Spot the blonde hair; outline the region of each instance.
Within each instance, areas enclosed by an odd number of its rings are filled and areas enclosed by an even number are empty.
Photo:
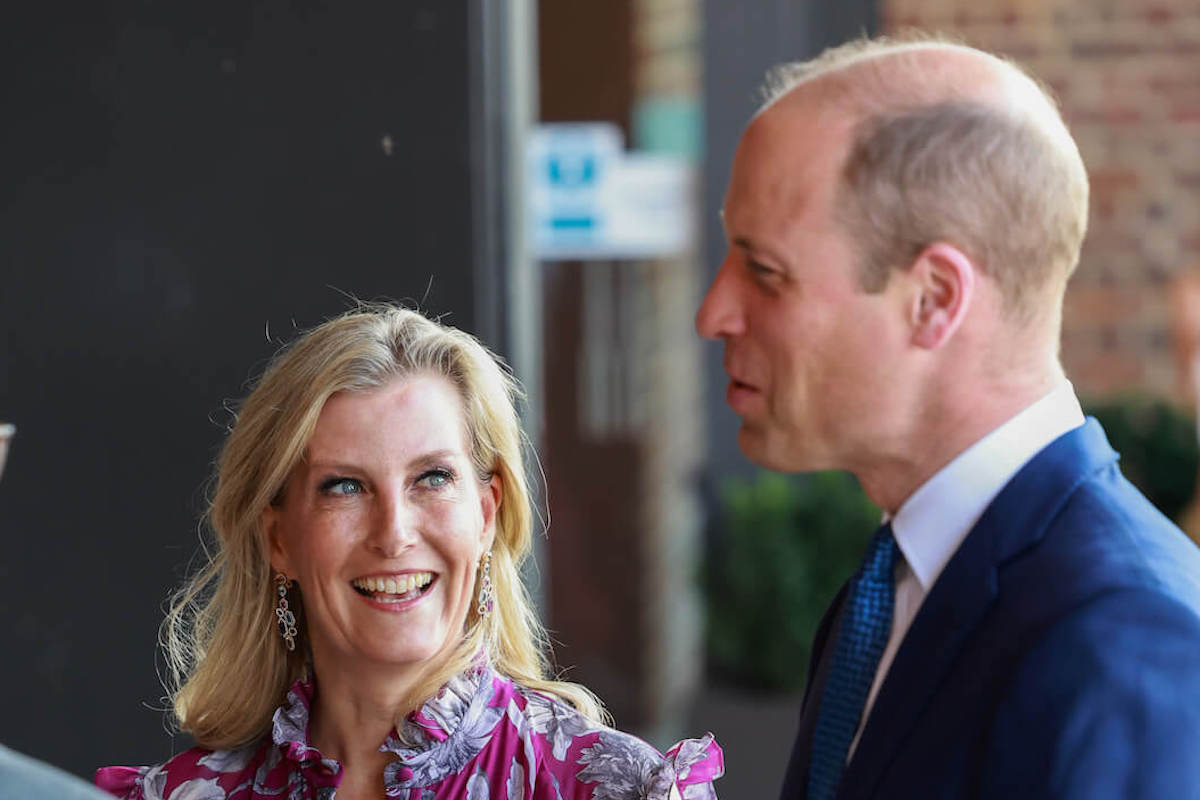
[[[419,706],[451,677],[467,667],[483,650],[496,670],[527,687],[557,696],[599,722],[605,717],[597,699],[582,686],[547,679],[546,639],[520,577],[520,567],[532,549],[533,513],[522,457],[523,439],[514,405],[519,387],[494,356],[473,337],[403,308],[382,304],[361,307],[315,327],[276,357],[242,405],[217,462],[215,493],[206,517],[216,543],[206,565],[176,593],[163,626],[162,643],[167,656],[169,687],[178,725],[204,747],[226,750],[263,736],[288,687],[308,669],[301,602],[293,602],[301,628],[296,651],[287,652],[277,632],[274,611],[276,597],[261,518],[303,455],[325,402],[335,393],[368,391],[416,373],[446,377],[461,393],[473,468],[482,482],[498,474],[503,492],[497,513],[491,564],[494,611],[481,618],[471,604],[462,641],[442,664],[434,664],[413,692],[405,712]]]
[[[768,74],[761,114],[802,84],[829,77],[829,99],[855,119],[851,141],[843,163],[835,214],[861,252],[860,284],[866,292],[883,290],[892,269],[906,267],[926,246],[943,240],[965,251],[997,283],[1009,309],[1018,319],[1029,319],[1039,311],[1034,298],[1052,296],[1057,300],[1077,263],[1087,223],[1088,180],[1080,155],[1048,90],[1014,63],[938,36],[913,33],[894,38],[859,39],[828,50],[811,61],[778,66]]]

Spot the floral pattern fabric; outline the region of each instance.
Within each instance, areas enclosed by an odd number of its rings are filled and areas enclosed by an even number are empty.
[[[712,782],[723,774],[723,754],[711,734],[681,742],[662,755],[640,739],[593,723],[563,702],[519,686],[481,665],[455,678],[420,709],[407,717],[379,748],[396,756],[383,771],[386,796],[406,800],[611,800],[716,800]],[[307,743],[308,722],[315,691],[313,683],[297,682],[288,693],[287,703],[275,712],[271,737],[237,750],[213,751],[193,747],[163,764],[150,767],[108,767],[97,770],[96,785],[124,800],[335,800],[343,766]]]

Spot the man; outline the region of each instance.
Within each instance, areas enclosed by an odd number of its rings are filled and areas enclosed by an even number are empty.
[[[73,776],[0,745],[0,800],[101,800],[108,796]],[[0,423],[0,472],[2,474],[10,440],[16,430],[12,425]]]
[[[1063,291],[1076,264],[1087,218],[1087,178],[1080,156],[1052,101],[1019,69],[986,53],[938,41],[855,42],[775,73],[766,102],[740,140],[722,213],[730,249],[697,315],[698,331],[723,343],[729,403],[741,419],[738,444],[752,461],[786,472],[836,468],[853,472],[886,517],[860,570],[835,599],[817,634],[783,798],[936,797],[1200,797],[1200,558],[1195,547],[1122,478],[1101,428],[1084,417],[1057,358]]]

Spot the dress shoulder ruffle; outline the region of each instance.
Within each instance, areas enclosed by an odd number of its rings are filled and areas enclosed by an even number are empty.
[[[560,699],[521,687],[516,688],[523,701],[509,711],[515,727],[536,755],[531,759],[552,783],[552,792],[533,792],[534,800],[677,800],[716,800],[713,782],[724,774],[723,753],[711,733],[699,738],[682,740],[662,754],[637,736],[597,724]]]
[[[213,751],[195,747],[180,753],[164,763],[151,766],[111,766],[98,769],[95,774],[95,786],[122,800],[222,800],[235,790],[251,785],[258,790],[265,779],[279,779],[287,776],[269,772],[281,761],[278,749],[255,743],[239,749]]]
[[[161,796],[162,785],[157,786],[157,793],[153,788],[156,782],[156,776],[161,776],[165,782],[165,774],[160,767],[107,766],[96,770],[94,782],[98,788],[122,800],[155,800]],[[148,775],[151,786],[151,793],[147,794],[144,790]]]
[[[724,774],[723,752],[710,731],[700,738],[682,740],[666,751],[665,758],[675,773],[675,782],[685,800],[716,800],[717,796],[712,782]]]

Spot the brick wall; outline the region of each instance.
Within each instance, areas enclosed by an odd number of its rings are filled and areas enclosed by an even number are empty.
[[[1063,362],[1079,393],[1086,398],[1133,390],[1178,397],[1170,337],[1169,294],[1172,280],[1188,268],[1200,268],[1200,0],[881,0],[883,31],[911,28],[948,33],[972,45],[1013,57],[1048,84],[1057,96],[1089,170],[1092,194],[1091,216],[1080,267],[1068,291],[1064,317]]]

